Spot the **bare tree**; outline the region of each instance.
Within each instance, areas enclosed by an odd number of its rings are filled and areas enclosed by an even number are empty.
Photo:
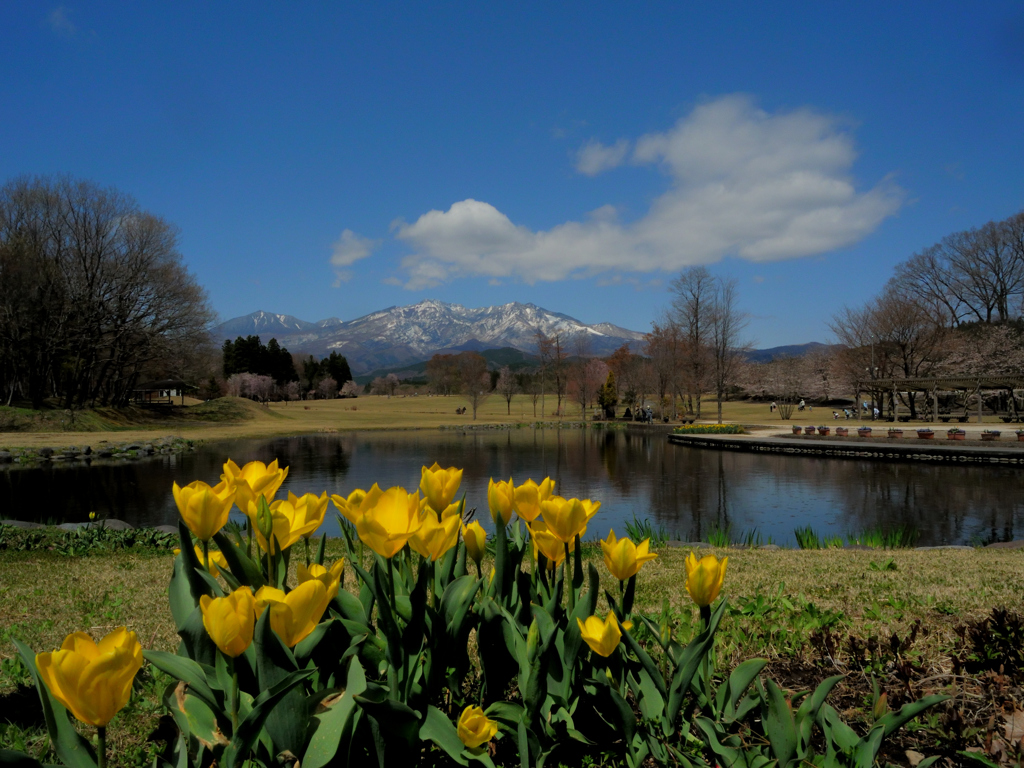
[[[353,398],[357,397],[361,388],[356,382],[349,380],[342,385],[340,392],[340,397],[347,398]]]
[[[672,308],[672,318],[680,329],[685,345],[685,362],[683,370],[683,388],[686,394],[688,409],[696,414],[697,418],[701,418],[701,396],[710,382],[711,357],[711,315],[718,287],[715,279],[705,267],[700,266],[687,269],[670,284],[673,295]]]
[[[478,408],[490,396],[490,376],[488,372],[486,360],[476,352],[463,352],[457,356],[462,392],[471,406],[474,420],[476,420]]]
[[[513,374],[508,366],[504,366],[500,370],[495,389],[506,401],[507,409],[507,415],[510,415],[511,400],[519,392],[519,387]]]
[[[739,311],[736,302],[736,280],[720,280],[711,303],[710,320],[710,332],[711,350],[713,365],[712,374],[716,394],[718,423],[722,424],[722,405],[727,389],[733,382],[734,376],[743,354],[746,349],[742,344],[740,336],[746,325],[745,315]]]
[[[682,380],[684,361],[684,341],[678,325],[668,317],[663,317],[658,321],[652,322],[652,331],[645,335],[645,350],[650,361],[659,403],[663,404],[671,393],[673,404],[673,417],[677,416],[675,412],[676,389]],[[659,416],[664,416],[663,406],[659,405]]]
[[[846,367],[849,378],[866,379],[901,377],[926,377],[932,375],[946,354],[949,329],[932,311],[932,306],[907,293],[900,282],[894,280],[889,283],[883,293],[858,310],[845,308],[833,318],[830,327],[845,348],[837,360]],[[916,417],[916,396],[914,392],[899,395],[910,410],[912,417]]]
[[[193,364],[192,355],[207,352],[210,344],[206,329],[213,316],[203,290],[182,264],[175,228],[158,217],[140,210],[130,197],[85,181],[22,177],[0,188],[0,334],[0,382],[25,394],[37,408],[46,396],[59,395],[67,408],[93,404],[126,403],[140,379],[207,375],[206,366]]]
[[[431,388],[435,394],[448,396],[457,390],[459,385],[459,369],[455,355],[437,353],[426,363],[426,375]]]

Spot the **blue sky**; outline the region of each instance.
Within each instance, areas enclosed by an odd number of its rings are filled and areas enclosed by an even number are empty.
[[[476,306],[526,300],[589,322],[610,321],[642,332],[669,303],[668,283],[684,266],[699,263],[738,281],[741,306],[750,316],[749,336],[760,347],[828,339],[827,320],[844,304],[858,306],[881,289],[895,264],[948,234],[1024,209],[1024,8],[1018,3],[704,3],[586,4],[26,3],[0,7],[0,181],[22,174],[69,174],[118,188],[180,228],[180,250],[224,320],[260,309],[316,320],[331,316],[351,319],[377,309],[432,298]]]

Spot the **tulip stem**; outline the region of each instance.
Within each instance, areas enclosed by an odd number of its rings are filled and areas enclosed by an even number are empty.
[[[308,536],[303,538],[304,543],[306,567],[309,568],[311,562],[310,555],[310,549]]]
[[[238,729],[239,701],[240,696],[239,689],[238,674],[234,657],[229,657],[229,661],[232,682],[231,703],[232,737],[236,736]]]
[[[713,646],[705,653],[701,664],[703,673],[705,688],[705,692],[710,690],[711,671],[710,662],[710,656],[713,651]],[[701,626],[702,631],[707,629],[710,625],[711,615],[711,607],[708,605],[700,607]]]
[[[204,562],[203,564],[207,572],[210,572],[209,544],[209,543],[209,540],[202,540]]]
[[[98,743],[97,768],[106,768],[106,726],[98,726],[97,731]]]
[[[571,570],[570,565],[570,552],[568,543],[564,543],[565,557],[565,562],[564,579],[567,583],[568,589],[568,595],[569,613],[572,614],[575,608],[575,597],[574,581],[570,574]]]

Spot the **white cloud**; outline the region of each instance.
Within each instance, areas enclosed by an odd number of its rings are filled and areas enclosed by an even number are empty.
[[[347,268],[357,261],[367,257],[380,245],[380,241],[361,237],[349,229],[345,229],[339,238],[332,246],[332,253],[330,261],[335,270],[336,276],[334,287],[338,287],[342,283],[351,279],[351,273]]]
[[[671,184],[641,219],[629,224],[619,223],[611,206],[603,206],[581,221],[571,221],[541,232],[514,223],[490,203],[469,199],[453,204],[448,211],[431,210],[411,224],[397,223],[397,236],[416,250],[402,261],[410,288],[426,288],[460,276],[513,277],[529,283],[600,274],[670,272],[692,265],[712,263],[730,254],[758,263],[821,254],[862,240],[900,207],[905,193],[888,178],[864,192],[858,192],[849,174],[856,156],[852,139],[835,117],[807,109],[771,114],[757,108],[747,96],[726,96],[697,107],[668,131],[646,135],[635,141],[631,161],[637,164],[658,164],[666,170]],[[629,143],[623,139],[611,148],[593,142],[582,148],[576,162],[581,172],[592,174],[626,161]]]
[[[48,14],[47,20],[52,30],[59,35],[66,37],[72,37],[78,30],[70,18],[70,9],[62,4]]]
[[[576,168],[579,172],[589,176],[594,176],[604,171],[621,165],[625,160],[630,148],[629,142],[624,139],[620,139],[614,145],[606,146],[595,140],[591,140],[578,151],[576,159]]]

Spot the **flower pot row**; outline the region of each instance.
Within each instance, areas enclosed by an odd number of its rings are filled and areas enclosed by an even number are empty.
[[[820,435],[829,436],[831,428],[827,426],[804,426],[792,425],[793,434],[803,434],[812,435],[816,433]],[[958,427],[947,430],[947,440],[966,440],[966,432]],[[984,430],[980,436],[982,441],[999,441],[1001,434],[1000,430]],[[916,429],[917,439],[935,439],[935,432],[929,428]],[[903,437],[904,430],[896,428],[887,429],[887,438],[899,439]],[[872,427],[859,427],[856,434],[860,437],[872,437]],[[848,436],[850,430],[846,427],[835,427],[835,435],[843,437]],[[1016,430],[1017,442],[1024,442],[1024,430]]]

